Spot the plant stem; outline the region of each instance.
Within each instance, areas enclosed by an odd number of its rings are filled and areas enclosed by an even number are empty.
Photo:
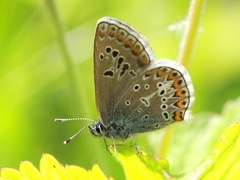
[[[197,35],[199,31],[199,26],[201,18],[203,12],[204,6],[206,0],[192,0],[190,6],[187,19],[186,22],[186,28],[180,45],[180,49],[178,58],[178,62],[185,66],[186,67],[190,65],[190,61],[193,54],[194,48],[196,44]]]
[[[190,66],[190,60],[193,53],[194,47],[196,42],[197,36],[198,31],[202,13],[203,12],[204,4],[206,0],[192,0],[190,6],[186,23],[187,24],[182,41],[180,45],[180,50],[178,58],[178,62],[185,66],[185,67]],[[166,157],[168,150],[170,142],[171,136],[173,132],[173,131],[172,127],[168,127],[168,128],[162,140],[163,145],[158,153],[159,158],[160,157]]]
[[[80,88],[78,76],[77,68],[75,67],[71,57],[68,50],[68,46],[66,41],[65,38],[65,34],[64,27],[63,27],[59,13],[57,11],[56,4],[54,0],[47,0],[45,1],[53,20],[57,33],[57,37],[59,44],[60,50],[63,54],[63,58],[68,76],[70,84],[70,86],[72,89],[74,100],[76,110],[79,110],[80,108],[80,104],[79,106],[80,100],[80,95],[79,97]]]

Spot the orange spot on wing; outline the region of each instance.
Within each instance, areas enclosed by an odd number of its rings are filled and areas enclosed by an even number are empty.
[[[103,38],[105,36],[105,32],[103,31],[99,31],[99,33],[98,33],[101,38]]]
[[[158,77],[161,77],[167,74],[168,73],[162,70],[163,69],[158,69],[157,74]]]
[[[175,111],[173,114],[173,119],[177,121],[182,121],[183,119],[182,112],[180,111]]]
[[[178,83],[178,79],[176,79],[173,84],[173,87],[176,89],[178,89],[182,86]]]
[[[125,47],[127,48],[128,47],[132,47],[134,43],[134,39],[128,38],[130,39],[127,39],[124,43]]]
[[[149,71],[144,74],[147,76],[151,76],[152,75],[154,71],[152,70],[153,71]]]
[[[176,106],[182,109],[186,107],[186,101],[183,99],[180,100],[176,103],[175,104]]]
[[[141,64],[145,65],[149,64],[148,56],[147,58],[146,55],[143,55],[138,57],[138,60]]]
[[[141,51],[138,47],[134,46],[131,50],[134,55],[139,56],[139,55],[141,52]]]
[[[186,95],[182,93],[182,90],[181,89],[175,92],[175,96],[180,97],[185,97]]]
[[[123,36],[119,35],[117,35],[116,38],[119,42],[123,42],[124,38]]]
[[[173,75],[174,71],[172,71],[169,73],[168,80],[172,80],[177,79],[180,77],[176,76]]]
[[[114,37],[116,33],[117,32],[111,31],[110,30],[109,35],[110,37]]]

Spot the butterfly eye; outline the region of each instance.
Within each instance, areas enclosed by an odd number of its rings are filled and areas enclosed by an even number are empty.
[[[100,134],[101,134],[101,130],[100,126],[98,127],[96,127],[96,131]]]
[[[89,126],[90,131],[92,135],[99,137],[101,137],[103,134],[101,125],[99,121],[95,122],[92,126]]]

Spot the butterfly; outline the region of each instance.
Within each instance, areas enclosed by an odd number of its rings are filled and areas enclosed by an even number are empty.
[[[160,129],[172,123],[186,119],[189,113],[189,109],[194,101],[194,91],[190,76],[186,69],[180,64],[174,61],[166,59],[157,60],[150,46],[145,37],[135,30],[129,25],[119,20],[109,17],[103,17],[97,23],[94,41],[94,78],[96,103],[100,118],[92,123],[84,127],[64,143],[67,143],[84,129],[88,127],[92,135],[103,138],[108,151],[108,147],[106,137],[112,140],[114,149],[116,153],[116,146],[115,139],[126,140],[124,139],[131,138],[138,153],[139,151],[134,138],[133,134],[143,133]],[[55,121],[78,120],[90,120],[85,118],[59,119]]]

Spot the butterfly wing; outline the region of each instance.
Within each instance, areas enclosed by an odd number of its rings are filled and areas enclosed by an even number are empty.
[[[167,125],[173,122],[178,121],[185,119],[189,108],[193,102],[194,98],[193,97],[194,90],[192,85],[190,76],[185,68],[181,65],[174,61],[172,61],[165,59],[159,60],[161,61],[156,61],[135,80],[129,87],[121,98],[115,110],[114,118],[115,116],[118,122],[114,122],[120,125],[126,125],[124,126],[129,129],[125,130],[126,131],[132,133],[130,134],[150,131],[162,128]]]
[[[115,19],[107,17],[104,17],[98,21],[96,31],[94,42],[94,70],[95,90],[96,102],[98,111],[100,115],[100,119],[105,126],[109,126],[109,120],[113,118],[113,114],[115,110],[117,104],[122,97],[125,92],[136,78],[138,77],[140,73],[147,69],[155,58],[151,49],[144,37],[138,33],[131,27]]]

